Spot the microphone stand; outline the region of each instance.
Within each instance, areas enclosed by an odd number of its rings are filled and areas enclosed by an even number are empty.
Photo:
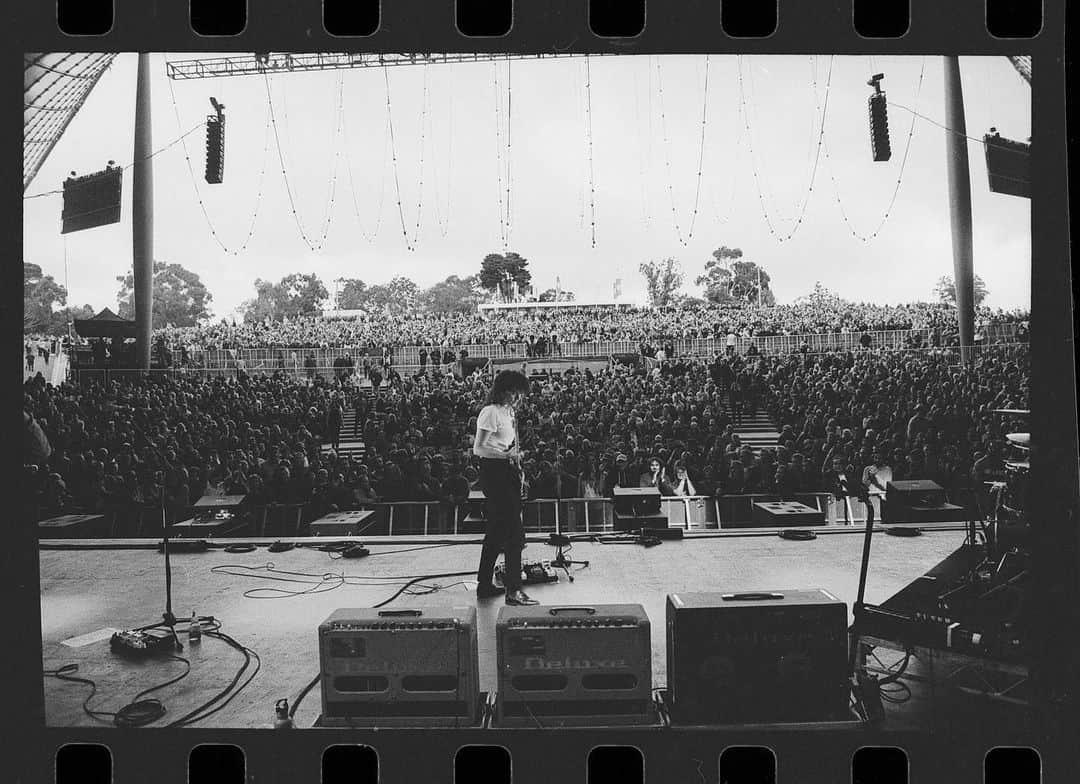
[[[562,569],[570,582],[575,582],[570,570],[570,566],[577,565],[584,567],[589,567],[589,560],[574,560],[566,557],[564,547],[570,545],[570,538],[557,531],[551,535],[549,542],[556,547],[556,553],[551,562],[551,566],[556,569]],[[556,504],[560,503],[562,499],[561,491],[562,457],[557,445],[556,448]]]
[[[166,605],[161,622],[140,628],[140,632],[152,629],[166,629],[172,637],[176,651],[182,651],[183,647],[180,641],[175,628],[177,620],[173,612],[171,591],[172,581],[167,518],[164,494],[164,487],[162,487],[159,495],[160,499],[163,541],[162,546],[165,562]]]

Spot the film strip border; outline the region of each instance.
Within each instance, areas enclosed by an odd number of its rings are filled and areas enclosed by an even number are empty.
[[[666,2],[643,0],[556,0],[544,3],[508,0],[321,0],[292,4],[284,14],[275,13],[274,4],[255,0],[194,0],[172,3],[141,3],[136,0],[58,0],[54,3],[32,3],[13,12],[18,24],[54,36],[70,50],[73,38],[84,41],[83,47],[133,48],[129,37],[150,31],[150,41],[167,40],[172,48],[294,49],[299,51],[358,46],[374,51],[390,44],[399,51],[459,51],[463,44],[491,51],[520,48],[583,51],[607,46],[647,51],[724,51],[736,44],[741,53],[807,51],[807,31],[828,26],[832,52],[841,53],[840,38],[856,49],[872,42],[877,54],[938,50],[959,54],[973,54],[971,46],[995,43],[1015,50],[1018,42],[1038,39],[1045,30],[1061,30],[1064,4],[1031,0],[960,0],[939,4],[894,0],[826,0],[817,3],[794,0],[718,0],[714,2]]]
[[[1063,53],[1065,36],[1064,1],[1041,3],[1041,26],[1027,35],[998,37],[987,27],[992,0],[913,1],[907,4],[907,32],[898,35],[896,21],[882,38],[857,28],[858,4],[848,0],[779,0],[773,33],[742,36],[723,24],[738,0],[707,2],[673,0],[643,5],[641,33],[618,36],[598,34],[589,0],[519,1],[512,6],[512,23],[505,35],[468,37],[456,22],[461,0],[387,0],[379,5],[377,24],[368,36],[336,36],[326,29],[326,2],[241,2],[243,22],[225,37],[193,30],[193,7],[226,4],[103,0],[112,17],[91,36],[73,37],[60,29],[56,2],[19,3],[7,9],[4,42],[6,52],[90,50],[225,51],[287,50],[442,51],[547,51],[645,53],[831,53],[1003,55],[1022,53],[1032,56],[1039,78],[1033,82],[1033,113],[1041,150],[1033,163],[1033,334],[1061,336],[1033,344],[1033,438],[1041,438],[1046,470],[1035,472],[1036,495],[1047,522],[1047,538],[1076,539],[1076,530],[1065,526],[1075,509],[1075,383],[1059,370],[1072,365],[1071,289],[1067,247]],[[249,730],[193,730],[170,732],[42,728],[40,683],[13,675],[40,662],[40,646],[31,634],[14,635],[7,647],[17,661],[7,682],[23,681],[4,716],[9,759],[2,769],[16,781],[79,780],[177,782],[215,780],[280,781],[581,781],[617,770],[625,781],[856,781],[856,755],[876,756],[874,781],[992,781],[999,764],[1013,773],[1007,781],[1075,781],[1075,743],[1063,743],[1072,727],[1037,726],[1002,738],[975,738],[956,727],[940,733],[863,733],[840,736],[812,732],[740,733],[722,730],[678,731],[582,730],[541,733],[530,731],[293,731],[285,743],[280,732]],[[9,628],[34,628],[38,616],[36,551],[30,533],[14,535],[5,554],[11,554],[12,610]],[[744,748],[766,761],[765,777],[735,777],[748,763],[723,764],[723,754]],[[3,96],[15,101],[15,71],[4,76]],[[22,131],[12,122],[4,141],[11,150]],[[1043,563],[1060,566],[1051,550],[1049,546]],[[8,156],[8,180],[15,176],[14,154]],[[342,766],[356,775],[333,779]],[[238,751],[242,779],[236,779]],[[206,776],[207,765],[221,774]]]
[[[644,32],[648,15],[648,0],[588,0],[588,27],[595,36],[613,38],[632,38]],[[322,0],[322,24],[328,34],[341,37],[366,37],[376,34],[382,25],[383,10],[381,0]],[[516,10],[513,0],[455,0],[454,22],[458,31],[469,37],[494,37],[506,35],[512,29]],[[852,25],[860,35],[872,38],[897,38],[909,32],[910,6],[908,0],[854,0],[852,7]],[[1042,28],[1042,4],[1036,0],[986,0],[986,23],[989,33],[1000,38],[1031,38]],[[245,32],[249,12],[247,0],[189,0],[191,30],[202,36],[233,36]],[[778,5],[774,0],[726,0],[721,5],[721,24],[725,34],[737,37],[767,37],[777,29]],[[110,33],[115,17],[114,0],[59,0],[57,7],[57,25],[66,35],[99,36]]]
[[[418,781],[497,784],[549,781],[634,784],[685,781],[775,784],[779,781],[894,784],[930,781],[960,781],[990,784],[1025,784],[1055,779],[1043,778],[1043,758],[1034,747],[998,746],[985,750],[979,759],[976,748],[960,748],[968,760],[959,764],[957,753],[933,758],[943,750],[924,748],[916,741],[911,752],[897,745],[874,745],[875,739],[849,738],[837,743],[823,737],[811,741],[818,753],[812,765],[791,750],[795,740],[762,746],[745,737],[686,737],[673,745],[645,737],[638,740],[580,731],[552,758],[536,747],[532,752],[517,750],[513,736],[456,740],[448,736],[434,740],[409,732],[409,740],[425,747],[428,765],[403,767],[400,760],[378,753],[386,741],[352,738],[330,745],[320,731],[290,746],[285,754],[266,748],[279,739],[273,732],[248,742],[248,751],[235,743],[200,742],[186,750],[184,745],[150,743],[145,764],[137,767],[125,758],[114,762],[112,750],[105,744],[66,744],[55,752],[55,781],[59,784],[138,780],[205,782],[241,784],[247,781],[317,781],[327,784],[362,782]]]

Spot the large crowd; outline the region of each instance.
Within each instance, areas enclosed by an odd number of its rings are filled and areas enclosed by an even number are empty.
[[[311,348],[359,348],[394,346],[452,346],[527,343],[542,339],[549,342],[614,341],[647,342],[699,338],[724,338],[730,334],[745,338],[770,336],[922,329],[940,334],[942,345],[948,345],[955,330],[955,309],[943,304],[920,303],[892,306],[843,302],[837,299],[819,299],[796,304],[771,307],[696,305],[665,308],[594,307],[524,310],[500,310],[484,313],[434,313],[405,307],[358,313],[347,320],[304,317],[281,321],[228,323],[224,321],[196,327],[166,327],[156,333],[155,340],[170,349]],[[1027,313],[980,308],[976,316],[981,325],[1027,322]]]
[[[710,359],[676,359],[538,376],[517,420],[530,498],[608,496],[615,486],[657,485],[666,495],[793,494],[818,491],[847,495],[885,469],[892,478],[930,478],[956,494],[970,488],[985,473],[1000,469],[1006,423],[993,409],[1026,407],[1029,366],[1024,347],[984,347],[970,365],[958,365],[955,353],[943,348],[901,353],[875,349],[751,357],[718,355]],[[353,382],[360,369],[346,368],[329,378],[297,376],[278,371],[211,378],[179,375],[133,376],[52,387],[36,376],[24,385],[24,413],[48,440],[48,449],[28,461],[22,486],[44,517],[75,511],[98,512],[164,500],[175,520],[206,494],[246,494],[250,504],[304,504],[306,519],[378,501],[438,501],[451,506],[464,502],[479,473],[470,449],[474,425],[490,381],[482,372],[463,378],[434,370],[404,377],[392,372],[374,395]],[[742,418],[757,410],[768,412],[780,432],[775,444],[756,451],[743,444],[737,431]],[[345,410],[357,413],[354,437],[365,444],[364,457],[338,455]]]

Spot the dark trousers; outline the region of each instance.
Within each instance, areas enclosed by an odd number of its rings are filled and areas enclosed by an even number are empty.
[[[524,541],[524,534],[520,493],[520,478],[517,467],[507,460],[481,459],[480,485],[487,499],[487,524],[478,571],[478,582],[483,585],[492,583],[495,562],[500,552],[505,552],[504,586],[509,592],[521,588],[521,548]]]

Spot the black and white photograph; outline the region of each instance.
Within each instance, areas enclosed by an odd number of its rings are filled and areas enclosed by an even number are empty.
[[[1030,509],[1032,320],[1032,91],[1040,72],[1030,55],[399,53],[24,53],[23,172],[23,468],[14,490],[39,546],[42,687],[46,727],[258,729],[794,730],[936,734],[967,725],[1021,731],[1041,708],[1031,686],[1032,562]]]

